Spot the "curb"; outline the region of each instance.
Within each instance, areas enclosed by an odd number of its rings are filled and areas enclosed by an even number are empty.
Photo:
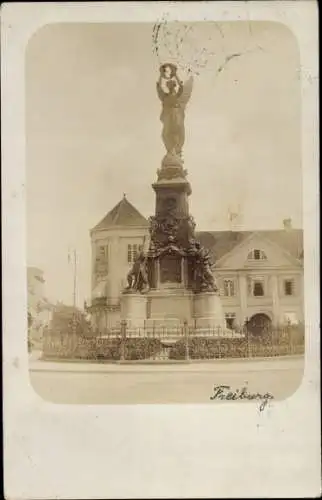
[[[42,360],[42,366],[30,366],[28,371],[33,372],[64,373],[74,373],[97,374],[108,373],[112,374],[147,373],[178,373],[182,372],[197,373],[206,373],[210,371],[215,371],[221,365],[229,366],[235,364],[251,363],[253,366],[248,366],[248,371],[262,371],[259,369],[255,369],[257,362],[282,361],[298,360],[303,359],[304,363],[304,356],[298,355],[289,356],[269,358],[231,359],[209,360],[205,363],[198,361],[191,361],[175,362],[171,363],[167,362],[137,362],[133,361],[123,362],[99,362],[95,363],[86,361],[85,362],[73,360],[61,360],[57,361],[53,360]],[[47,365],[47,368],[45,363],[56,363],[62,366],[51,367]],[[67,368],[63,365],[68,363],[74,365]],[[202,364],[204,369],[198,369],[198,365]],[[205,368],[205,364],[209,364],[209,369]],[[124,371],[124,367],[133,368]],[[179,370],[172,370],[176,365]],[[142,370],[145,366],[147,370]]]
[[[86,364],[109,365],[127,365],[131,364],[136,365],[171,365],[194,364],[213,364],[225,362],[249,362],[290,359],[304,358],[306,354],[290,354],[292,355],[270,356],[247,357],[235,358],[231,357],[227,358],[203,359],[175,360],[103,360],[84,359],[66,358],[54,358],[56,357],[49,358],[41,357],[36,360],[38,361],[60,363]]]

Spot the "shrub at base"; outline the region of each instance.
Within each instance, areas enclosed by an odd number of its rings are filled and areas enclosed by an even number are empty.
[[[290,327],[263,332],[262,335],[254,336],[248,333],[243,337],[231,338],[189,336],[188,343],[189,358],[193,360],[201,359],[234,358],[266,357],[296,354],[304,354],[304,328]],[[148,338],[144,337],[136,338],[126,338],[123,342],[120,335],[113,338],[101,338],[75,335],[70,333],[66,334],[50,332],[44,339],[43,350],[44,358],[100,360],[116,361],[121,359],[130,360],[141,360],[153,358],[162,351],[162,342],[157,338]],[[170,347],[169,354],[169,360],[185,360],[187,355],[186,340],[182,338]]]
[[[116,339],[99,339],[78,338],[76,345],[72,345],[72,341],[68,342],[63,339],[56,339],[56,341],[46,342],[43,353],[45,359],[50,359],[57,358],[64,359],[108,360],[116,361],[121,359],[122,347],[120,338]],[[161,349],[161,342],[157,339],[132,338],[125,340],[124,347],[124,352],[125,360],[140,360],[147,359],[156,355]]]

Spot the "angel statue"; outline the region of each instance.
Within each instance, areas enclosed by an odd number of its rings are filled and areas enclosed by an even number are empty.
[[[168,153],[176,156],[182,159],[182,150],[185,138],[185,132],[184,123],[186,106],[191,96],[193,83],[193,75],[184,83],[180,81],[177,75],[177,67],[173,64],[163,64],[160,68],[160,76],[157,85],[157,92],[162,104],[162,110],[160,119],[163,124],[162,138],[166,149]],[[165,82],[166,92],[162,86],[163,82]]]
[[[212,270],[212,265],[210,257],[209,251],[201,246],[200,242],[196,241],[194,245],[195,249],[196,264],[195,273],[194,279],[196,284],[199,291],[219,291],[213,275]]]

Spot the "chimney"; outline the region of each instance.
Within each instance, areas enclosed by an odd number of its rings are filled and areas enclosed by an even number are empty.
[[[286,218],[288,219],[284,219],[283,222],[284,230],[291,230],[292,228],[292,222],[291,218]]]

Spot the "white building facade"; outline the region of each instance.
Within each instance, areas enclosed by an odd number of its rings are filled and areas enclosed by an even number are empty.
[[[91,304],[88,309],[91,315],[94,326],[100,331],[117,325],[120,320],[120,294],[127,284],[126,277],[138,253],[143,247],[148,236],[148,222],[124,197],[91,232],[92,258],[92,289]]]
[[[284,228],[276,231],[256,231],[252,232],[236,231],[198,232],[197,237],[202,245],[209,249],[213,257],[214,273],[220,292],[228,328],[238,327],[248,323],[250,327],[260,328],[266,324],[279,325],[287,323],[304,322],[303,271],[303,235],[301,230],[293,229],[287,220]],[[88,308],[91,314],[93,324],[98,331],[102,332],[120,324],[120,295],[126,284],[126,277],[138,253],[148,242],[148,222],[124,197],[91,232],[92,256],[92,292],[91,303]]]
[[[214,271],[221,293],[223,305],[228,325],[241,326],[249,322],[256,325],[271,323],[276,326],[288,323],[295,323],[304,322],[303,271],[302,259],[297,258],[286,250],[269,239],[269,232],[263,236],[259,231],[253,233],[215,263]]]

